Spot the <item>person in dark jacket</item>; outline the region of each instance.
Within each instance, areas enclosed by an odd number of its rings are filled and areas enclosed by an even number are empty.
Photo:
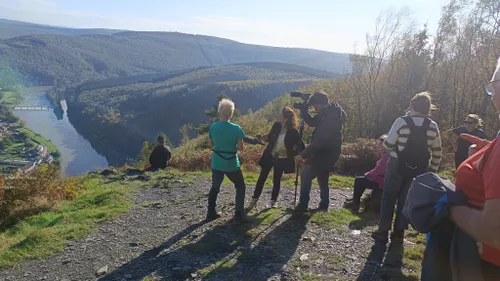
[[[317,178],[319,184],[321,201],[319,205],[319,210],[327,210],[329,206],[329,175],[334,169],[335,165],[341,154],[342,136],[342,128],[346,118],[346,113],[339,104],[329,102],[328,96],[324,91],[320,91],[313,94],[308,101],[308,105],[313,107],[319,113],[313,117],[308,113],[307,109],[303,109],[301,113],[304,120],[308,125],[315,128],[309,146],[299,155],[295,157],[298,163],[306,162],[301,174],[301,179],[300,198],[299,203],[296,207],[296,211],[300,213],[307,211],[311,187],[313,178]]]
[[[272,168],[274,167],[273,186],[270,208],[277,208],[277,200],[280,189],[281,178],[283,174],[290,174],[295,172],[295,164],[294,157],[299,154],[299,149],[303,149],[303,144],[300,138],[298,129],[298,122],[297,117],[293,109],[289,107],[285,107],[280,113],[278,119],[273,125],[268,135],[262,139],[269,142],[258,163],[261,167],[260,175],[256,185],[252,201],[248,207],[247,212],[252,210],[256,206],[264,187],[265,182]]]
[[[486,139],[486,136],[484,132],[480,127],[483,122],[481,118],[476,114],[469,114],[464,122],[464,126],[459,127],[452,130],[453,134],[452,140],[457,146],[455,153],[455,160],[456,168],[458,168],[462,162],[464,162],[468,157],[468,153],[469,147],[473,144],[463,138],[459,138],[461,134],[466,133],[478,137],[482,139]]]
[[[171,158],[171,156],[172,156],[170,147],[166,146],[165,141],[165,140],[162,136],[158,136],[157,140],[157,144],[155,148],[154,148],[149,157],[149,161],[150,165],[148,169],[146,170],[153,170],[164,169],[168,166],[168,162]]]

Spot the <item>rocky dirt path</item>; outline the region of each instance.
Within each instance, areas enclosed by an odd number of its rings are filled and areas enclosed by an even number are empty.
[[[63,252],[43,260],[25,262],[13,268],[0,272],[0,280],[24,280],[75,281],[90,280],[119,281],[138,280],[142,281],[163,280],[210,280],[214,281],[239,280],[419,280],[415,277],[405,277],[413,268],[405,266],[401,267],[402,249],[391,249],[384,260],[385,245],[375,245],[369,235],[375,222],[369,218],[360,218],[340,209],[350,190],[331,190],[331,212],[294,216],[285,209],[293,203],[293,191],[283,187],[279,198],[283,208],[259,211],[252,214],[252,222],[243,226],[231,223],[234,194],[233,186],[224,186],[219,197],[219,208],[223,213],[223,218],[205,224],[206,195],[210,186],[209,180],[201,177],[185,181],[175,181],[160,178],[148,183],[149,188],[140,189],[135,196],[133,209],[116,220],[101,224],[98,231],[85,239],[71,242]],[[311,207],[317,207],[319,195],[318,190],[313,190]],[[261,201],[266,203],[270,195],[270,189],[266,189]],[[249,186],[247,192],[247,204],[253,190],[253,186]]]

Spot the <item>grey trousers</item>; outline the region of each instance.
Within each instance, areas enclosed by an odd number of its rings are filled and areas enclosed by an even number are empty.
[[[408,220],[402,212],[412,180],[411,178],[405,178],[398,173],[398,159],[391,157],[389,161],[385,176],[379,223],[379,230],[384,231],[390,231],[395,207],[397,202],[396,217],[394,224],[394,230],[402,231],[408,229]]]

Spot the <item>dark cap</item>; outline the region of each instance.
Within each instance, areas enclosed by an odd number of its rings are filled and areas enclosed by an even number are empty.
[[[161,142],[165,141],[165,140],[160,134],[157,138],[157,142]]]
[[[328,104],[329,102],[328,95],[323,91],[320,91],[316,92],[309,98],[308,103],[310,105],[315,105]]]

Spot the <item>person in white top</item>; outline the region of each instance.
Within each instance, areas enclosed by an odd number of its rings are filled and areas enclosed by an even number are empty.
[[[272,168],[274,168],[273,185],[271,200],[271,208],[277,207],[277,199],[279,194],[281,178],[284,173],[289,174],[295,172],[295,162],[294,158],[304,147],[298,131],[298,119],[293,109],[289,107],[285,107],[280,113],[277,120],[273,125],[268,135],[263,137],[262,141],[267,141],[268,145],[258,163],[261,167],[260,175],[254,191],[253,199],[246,210],[248,212],[255,208],[264,188],[265,183]]]
[[[404,236],[404,232],[408,227],[408,221],[402,212],[413,177],[428,171],[433,172],[437,172],[441,159],[442,151],[440,134],[438,125],[428,117],[433,107],[430,94],[425,91],[414,96],[410,102],[410,110],[407,116],[397,118],[392,126],[387,138],[384,143],[384,147],[389,151],[391,156],[389,160],[384,182],[384,188],[378,228],[372,235],[374,239],[384,242],[388,242],[388,234],[391,229],[392,220],[394,213],[394,209],[397,201],[396,217],[394,223],[394,229],[391,234],[391,242],[402,243]]]

